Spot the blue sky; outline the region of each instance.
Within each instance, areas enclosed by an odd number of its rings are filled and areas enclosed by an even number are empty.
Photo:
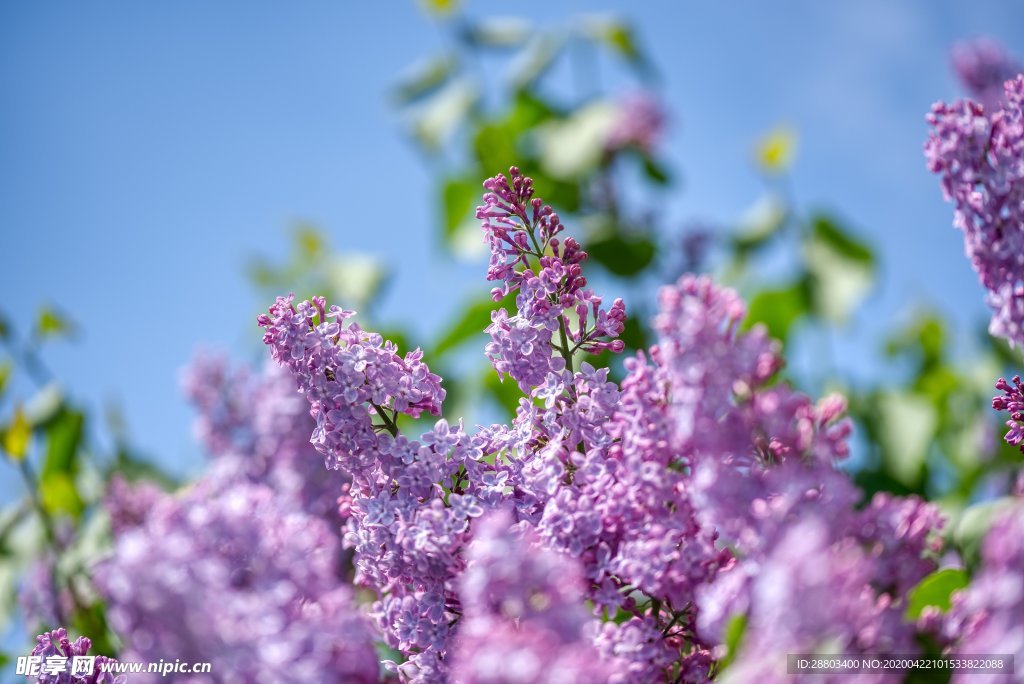
[[[79,341],[50,348],[46,360],[76,397],[98,408],[111,400],[123,407],[134,442],[178,471],[196,470],[201,461],[190,435],[191,412],[180,397],[177,372],[199,345],[227,349],[246,359],[260,354],[253,314],[263,307],[242,272],[249,256],[283,252],[291,223],[304,219],[324,227],[336,247],[379,255],[391,263],[397,276],[384,302],[383,316],[428,333],[454,313],[464,294],[484,288],[481,266],[452,268],[435,247],[432,173],[404,136],[386,93],[396,74],[441,45],[440,33],[411,3],[264,3],[179,1],[172,3],[3,3],[0,7],[0,291],[3,310],[24,329],[40,303],[50,302],[70,312],[85,331]],[[832,209],[874,242],[882,255],[884,283],[857,324],[867,337],[914,301],[932,301],[965,326],[984,318],[981,293],[937,186],[922,162],[923,117],[931,102],[960,93],[949,71],[948,48],[956,38],[994,34],[1024,58],[1024,5],[1014,2],[862,1],[845,3],[522,2],[515,6],[526,20],[553,22],[583,11],[625,13],[634,23],[661,73],[674,120],[666,154],[685,175],[685,188],[664,207],[673,217],[735,218],[762,193],[749,162],[751,141],[778,122],[789,122],[801,135],[794,181],[801,204]],[[469,3],[469,14],[482,14],[488,4]]]

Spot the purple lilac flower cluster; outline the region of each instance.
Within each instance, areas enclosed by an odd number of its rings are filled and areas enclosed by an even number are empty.
[[[90,639],[80,636],[73,643],[69,638],[65,628],[61,627],[37,636],[37,644],[31,652],[32,656],[42,657],[44,666],[47,658],[60,658],[64,667],[63,671],[54,673],[43,667],[38,675],[29,676],[28,681],[39,684],[123,684],[128,680],[125,675],[116,675],[100,671],[105,665],[117,661],[102,655],[95,656],[92,671],[87,673],[72,673],[73,659],[77,656],[86,656],[91,645]]]
[[[466,550],[467,566],[458,583],[464,616],[455,644],[453,680],[465,684],[538,684],[574,681],[608,681],[615,673],[612,661],[602,661],[590,637],[598,626],[583,606],[584,582],[579,566],[565,555],[543,548],[531,529],[522,523],[515,524],[509,511],[499,510],[488,514],[477,523],[473,541]]]
[[[664,109],[659,101],[650,93],[641,91],[625,97],[618,103],[616,120],[607,137],[605,144],[607,150],[616,151],[633,147],[647,153],[652,152],[664,132],[666,117]]]
[[[1024,70],[999,42],[990,37],[980,37],[972,40],[959,42],[954,47],[952,53],[952,62],[955,73],[972,98],[978,101],[990,112],[998,108],[1004,97],[1004,83]]]
[[[150,500],[148,512],[121,520],[111,555],[95,568],[94,579],[107,603],[109,623],[126,641],[125,658],[138,661],[157,660],[170,654],[183,660],[215,663],[217,681],[332,682],[376,682],[380,673],[369,625],[353,605],[351,593],[337,578],[338,537],[324,520],[298,509],[290,498],[263,485],[237,480],[237,471],[217,464],[202,480],[178,494],[161,494]]]
[[[992,408],[998,411],[1006,411],[1010,418],[1005,422],[1009,429],[1005,436],[1006,443],[1020,447],[1024,452],[1024,387],[1020,376],[1014,376],[1011,382],[1007,382],[1004,378],[999,378],[995,386],[1003,394],[992,399]]]
[[[240,479],[266,484],[276,491],[292,497],[302,509],[327,520],[333,529],[340,526],[337,501],[344,479],[337,472],[324,467],[323,458],[310,444],[310,436],[316,425],[309,414],[309,405],[296,389],[290,374],[275,363],[269,362],[258,373],[245,366],[231,367],[225,357],[201,353],[183,373],[182,384],[186,395],[198,411],[195,426],[196,437],[214,459],[233,462]]]
[[[983,106],[971,101],[957,101],[951,104],[936,103],[927,118],[933,130],[924,147],[930,171],[940,175],[943,194],[956,203],[955,225],[964,232],[966,253],[988,292],[987,301],[993,313],[989,331],[1015,345],[1024,344],[1024,162],[1024,75],[1019,75],[1005,83],[1006,102],[998,109],[987,111]]]
[[[312,441],[332,465],[351,474],[345,543],[354,549],[358,582],[377,592],[374,612],[388,645],[401,651],[404,662],[391,664],[408,681],[445,681],[457,675],[471,681],[518,681],[543,668],[588,681],[705,681],[720,654],[724,622],[738,614],[750,618],[749,662],[792,646],[816,647],[823,635],[833,635],[845,652],[879,652],[891,644],[909,645],[912,628],[901,621],[901,594],[933,568],[934,532],[942,524],[934,508],[916,499],[879,498],[861,513],[854,509],[860,494],[833,465],[848,454],[844,400],[830,396],[817,403],[774,378],[783,363],[777,344],[758,326],[743,332],[744,304],[734,292],[692,275],[662,290],[656,325],[658,344],[626,362],[627,377],[618,385],[581,355],[619,349],[626,311],[618,299],[608,309],[586,285],[581,266],[586,256],[574,239],[557,237],[564,229],[556,214],[533,195],[532,181],[514,169],[485,183],[484,205],[477,210],[492,254],[487,279],[501,283],[492,293],[496,301],[515,293],[515,314],[499,309],[492,318],[487,355],[499,374],[510,376],[524,393],[512,424],[481,427],[472,435],[442,419],[415,440],[401,433],[402,415],[439,414],[445,393],[417,350],[400,357],[395,346],[347,321],[351,314],[317,299],[297,304],[283,297],[259,321],[274,358],[292,372],[318,424]],[[811,614],[786,637],[771,634],[780,609],[757,580],[760,567],[786,568],[806,551],[822,556],[822,572],[797,575],[788,596],[840,586],[854,595],[817,621]],[[820,530],[793,527],[804,519],[830,522]],[[593,620],[579,616],[584,600],[593,607]]]
[[[980,566],[969,586],[953,595],[952,607],[945,617],[943,627],[947,637],[954,643],[954,653],[967,655],[978,654],[1009,654],[1013,656],[1018,669],[1013,681],[1020,681],[1019,663],[1024,662],[1024,543],[1024,504],[1018,499],[992,526],[983,541]],[[953,682],[994,682],[1009,681],[1006,675],[956,674]]]

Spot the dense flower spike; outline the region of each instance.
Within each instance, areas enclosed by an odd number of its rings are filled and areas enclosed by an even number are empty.
[[[1012,681],[1021,681],[1019,663],[1024,662],[1024,576],[1024,502],[1017,498],[988,531],[982,546],[981,565],[970,586],[953,595],[951,611],[946,615],[944,627],[948,637],[954,641],[954,652],[958,654],[1012,654],[1017,669]],[[1006,675],[958,674],[954,675],[953,682],[959,684],[969,682],[991,683],[1009,681]]]
[[[506,511],[497,511],[478,522],[475,538],[467,550],[467,567],[458,582],[464,617],[456,643],[453,679],[464,684],[534,684],[564,682],[609,682],[614,674],[615,660],[602,660],[587,635],[597,628],[583,606],[583,578],[577,565],[563,555],[540,548],[539,541],[526,527],[513,525],[512,516]]]
[[[336,571],[338,541],[325,522],[296,508],[292,500],[261,485],[236,481],[234,468],[220,469],[216,466],[211,474],[181,494],[160,496],[143,522],[118,533],[112,556],[97,567],[94,576],[108,604],[110,624],[127,640],[126,660],[155,661],[170,654],[183,660],[214,663],[214,676],[228,681],[321,682],[377,682],[378,666],[369,626],[352,605],[350,591],[340,583]]]
[[[438,414],[445,393],[416,350],[401,358],[393,345],[349,322],[350,312],[328,308],[322,298],[296,305],[282,297],[260,321],[274,358],[289,370],[317,422],[312,441],[331,465],[352,475],[341,502],[348,517],[344,544],[355,551],[356,581],[377,593],[372,610],[388,646],[400,652],[402,659],[386,664],[405,680],[419,682],[577,680],[702,682],[712,675],[728,619],[744,614],[766,632],[760,651],[807,645],[815,624],[848,641],[850,652],[880,652],[888,645],[905,645],[912,629],[901,621],[902,593],[935,566],[930,554],[940,520],[934,509],[916,500],[881,498],[857,514],[858,491],[834,465],[848,454],[849,426],[842,397],[828,397],[816,403],[774,378],[783,363],[777,343],[759,326],[743,331],[744,305],[736,293],[702,277],[686,276],[660,294],[656,347],[627,361],[621,386],[577,355],[619,349],[626,311],[618,299],[608,309],[587,287],[581,268],[586,255],[572,238],[555,237],[564,230],[556,214],[533,196],[533,182],[513,167],[509,175],[490,178],[478,213],[492,254],[487,279],[501,283],[493,292],[496,302],[514,292],[515,312],[495,311],[486,352],[499,374],[510,376],[524,393],[511,426],[493,425],[471,433],[442,419],[416,439],[402,433],[400,415]],[[853,594],[816,623],[809,613],[786,639],[771,641],[767,633],[782,608],[763,599],[757,570],[766,564],[784,568],[804,549],[793,537],[794,525],[807,518],[833,522],[826,532],[812,534],[813,550],[829,561],[824,574],[804,577],[799,584],[823,595],[830,586]],[[593,616],[580,614],[585,601]]]
[[[61,627],[52,631],[43,633],[36,638],[37,644],[30,655],[41,657],[45,666],[48,658],[55,658],[57,663],[63,667],[62,671],[54,673],[45,668],[36,676],[30,676],[28,681],[40,684],[126,684],[127,675],[117,675],[107,672],[100,672],[105,664],[117,662],[103,655],[95,656],[91,673],[72,673],[75,656],[86,656],[91,645],[90,639],[81,636],[71,643],[65,628]]]
[[[579,350],[595,354],[608,349],[617,352],[624,348],[623,341],[616,339],[624,330],[625,308],[621,299],[616,299],[608,309],[602,308],[602,299],[586,287],[587,281],[582,275],[582,263],[588,256],[571,236],[560,242],[556,237],[564,228],[555,212],[538,198],[533,198],[533,181],[512,166],[508,178],[499,175],[485,181],[484,204],[477,208],[476,216],[483,221],[482,226],[491,255],[487,278],[504,283],[491,292],[496,302],[511,292],[516,292],[516,314],[510,317],[505,309],[495,311],[488,332],[493,339],[485,351],[500,376],[508,375],[519,384],[524,393],[543,383],[549,372],[559,373],[568,366],[571,371],[574,353]]]
[[[1024,344],[1024,161],[1024,74],[1005,83],[1006,102],[1002,107],[991,112],[974,102],[958,101],[950,105],[938,102],[927,117],[933,131],[924,146],[930,170],[940,175],[944,196],[956,203],[955,225],[964,232],[966,252],[988,293],[987,301],[993,313],[989,331],[1015,345]]]
[[[998,379],[995,388],[1004,393],[1000,396],[993,397],[992,406],[997,411],[1006,411],[1009,415],[1006,425],[1009,429],[1004,438],[1008,444],[1019,446],[1024,452],[1024,387],[1020,376],[1014,376],[1011,383],[1002,378]]]
[[[1004,100],[1004,83],[1024,70],[998,41],[990,37],[980,37],[972,40],[959,42],[954,47],[952,53],[952,62],[954,70],[970,96],[978,101],[989,111],[995,110]]]

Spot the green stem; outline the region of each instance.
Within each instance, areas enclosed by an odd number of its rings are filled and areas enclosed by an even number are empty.
[[[393,437],[397,437],[399,433],[397,425],[386,413],[385,409],[370,401],[370,404],[381,418],[385,427],[386,427]]]

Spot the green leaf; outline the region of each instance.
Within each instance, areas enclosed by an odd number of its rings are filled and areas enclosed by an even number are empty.
[[[403,105],[412,103],[435,92],[449,80],[457,65],[457,60],[451,55],[441,55],[432,58],[412,68],[409,73],[400,78],[398,83],[393,92],[393,97],[398,103]]]
[[[873,252],[865,243],[858,241],[831,219],[818,215],[812,221],[812,233],[804,246],[806,266],[811,274],[812,297],[816,311],[827,319],[837,323],[844,323],[872,287],[875,271],[875,262]]]
[[[73,477],[67,473],[55,472],[41,477],[39,484],[40,501],[49,513],[63,513],[78,518],[84,510],[84,503],[75,485]]]
[[[1002,515],[1016,506],[1021,505],[1012,497],[1005,497],[995,500],[974,504],[963,511],[952,531],[952,539],[959,549],[966,562],[970,564],[976,563],[979,557],[982,543],[993,523]]]
[[[456,233],[458,229],[473,217],[473,211],[483,191],[478,180],[465,177],[449,177],[443,181],[441,188],[441,203],[443,214],[443,220],[442,224],[444,237],[450,241]]]
[[[719,662],[719,669],[721,670],[725,668],[734,660],[740,646],[747,627],[748,619],[746,614],[739,614],[731,617],[726,625],[724,633],[724,643],[727,649],[726,654]]]
[[[809,298],[805,281],[799,280],[785,287],[760,291],[750,301],[748,313],[743,325],[747,330],[757,323],[765,325],[770,335],[779,340],[785,342],[793,326],[809,312]]]
[[[491,323],[491,313],[497,306],[495,302],[489,298],[479,299],[465,306],[461,315],[442,333],[431,354],[430,358],[437,358],[458,347],[463,343],[477,336],[483,337],[483,332]]]
[[[788,212],[786,204],[775,195],[770,194],[762,197],[749,208],[740,219],[737,231],[731,238],[733,247],[741,257],[768,243],[785,225]]]
[[[926,455],[938,424],[938,417],[932,404],[926,398],[907,392],[893,390],[881,394],[878,399],[879,437],[886,469],[898,480],[909,487],[914,488],[921,482]]]
[[[549,32],[539,34],[529,41],[511,65],[509,79],[513,89],[519,91],[524,91],[529,88],[549,70],[564,47],[565,41],[563,37]]]
[[[74,325],[71,320],[49,305],[42,306],[37,315],[35,326],[34,336],[40,339],[46,339],[62,337],[66,338],[74,335]]]
[[[600,164],[605,152],[605,145],[609,135],[616,124],[618,113],[616,107],[607,101],[596,101],[580,107],[566,119],[549,122],[537,130],[537,141],[540,153],[541,166],[553,177],[563,180],[579,179],[594,172]]]
[[[72,475],[76,472],[77,466],[76,458],[83,431],[84,415],[80,412],[65,407],[46,427],[47,449],[41,472],[41,478],[56,473]]]
[[[908,593],[908,602],[905,615],[908,620],[918,620],[925,608],[931,606],[937,607],[943,613],[949,610],[951,603],[951,597],[954,592],[967,586],[969,582],[968,574],[963,570],[955,568],[944,568],[936,571],[928,575]]]
[[[642,71],[649,71],[649,64],[640,50],[633,28],[625,22],[615,18],[605,17],[587,17],[584,24],[584,32],[590,39],[607,48],[614,54],[621,58],[634,67]]]
[[[0,396],[1,398],[6,389],[7,383],[11,375],[13,367],[11,362],[9,359],[0,360]]]
[[[2,443],[4,451],[15,461],[20,461],[26,456],[32,435],[31,426],[21,405],[15,407],[14,414],[10,422],[3,432]]]
[[[654,183],[660,185],[666,185],[670,184],[672,179],[668,170],[659,162],[649,155],[644,154],[642,158],[642,164],[645,175]]]
[[[589,256],[614,274],[625,277],[633,276],[648,267],[653,260],[656,253],[656,245],[646,237],[625,235],[621,232],[587,243],[587,252]]]
[[[414,132],[418,141],[428,150],[436,150],[442,147],[452,136],[476,104],[479,97],[478,89],[468,78],[463,78],[449,82],[442,88],[431,96],[418,110],[418,114],[414,126]]]
[[[535,34],[533,27],[528,21],[513,17],[495,17],[481,20],[470,24],[463,29],[462,37],[471,45],[479,47],[505,49],[519,47]]]

